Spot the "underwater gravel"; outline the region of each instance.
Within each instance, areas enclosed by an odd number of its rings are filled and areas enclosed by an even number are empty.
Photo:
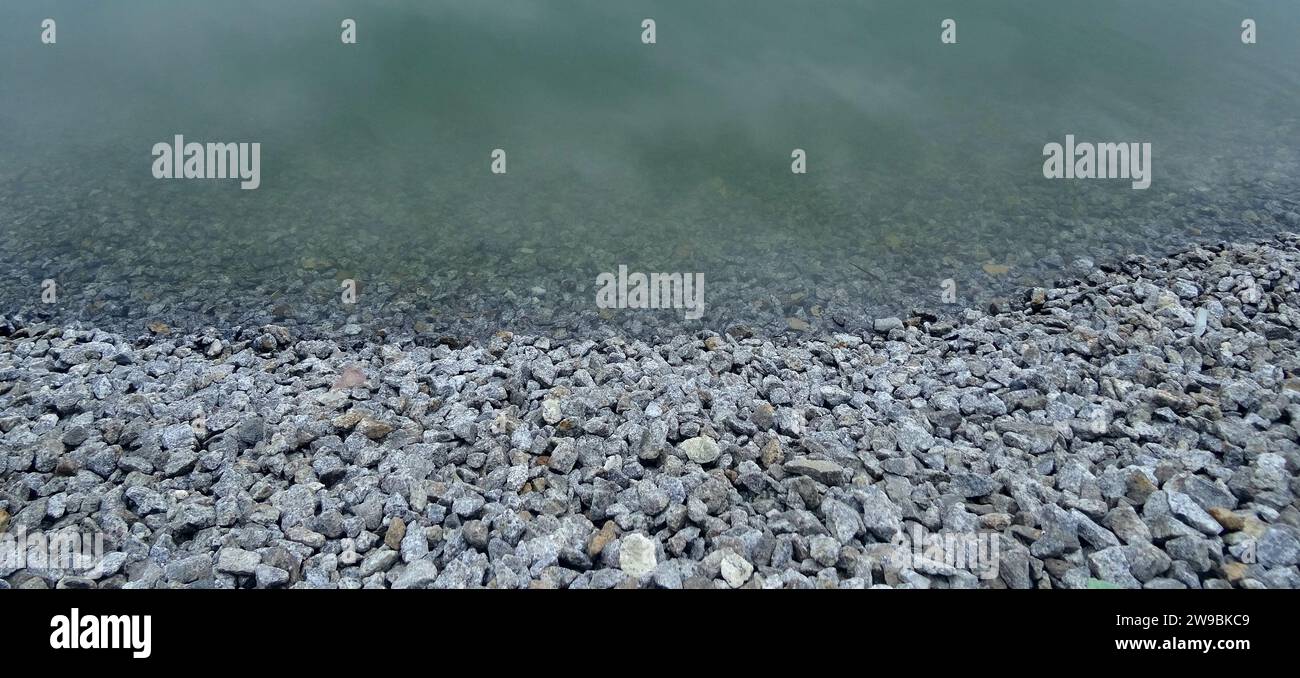
[[[422,345],[407,335],[354,343],[298,336],[283,325],[127,337],[75,323],[48,325],[0,317],[0,528],[51,531],[67,527],[105,533],[106,563],[86,572],[0,568],[0,587],[221,587],[778,588],[782,587],[1265,588],[1300,586],[1300,513],[1297,509],[1300,405],[1300,236],[1285,234],[1257,243],[1195,246],[1167,258],[1075,263],[1076,278],[948,319],[926,313],[879,319],[858,333],[763,338],[744,330],[678,336],[656,343],[620,338],[565,341],[506,333],[460,346]],[[900,536],[987,533],[999,546],[996,575],[900,556]]]
[[[668,213],[606,201],[537,222],[500,207],[494,192],[471,191],[473,220],[427,206],[392,222],[388,214],[353,220],[353,193],[303,185],[247,203],[219,190],[197,192],[130,173],[77,171],[78,163],[45,159],[37,149],[0,158],[0,312],[34,323],[86,326],[127,336],[215,331],[224,343],[249,329],[274,323],[298,339],[329,339],[350,350],[408,335],[418,345],[460,347],[506,331],[564,342],[621,337],[659,343],[703,331],[752,331],[757,337],[811,337],[838,332],[862,334],[880,317],[905,316],[923,308],[950,315],[968,307],[1003,306],[1024,287],[1052,286],[1086,266],[1132,255],[1163,256],[1194,243],[1242,242],[1300,228],[1300,146],[1267,144],[1193,176],[1170,176],[1157,191],[1134,191],[1097,182],[1062,192],[1041,179],[1019,186],[963,170],[940,176],[915,200],[898,186],[846,184],[814,201],[789,192],[788,174],[765,182],[755,196],[782,196],[788,210],[747,220],[738,199],[676,202]],[[596,279],[621,265],[630,271],[702,273],[706,280],[704,317],[689,321],[682,309],[645,312],[596,308]],[[381,197],[374,202],[405,214],[406,197],[388,195],[381,176],[375,185],[355,187]],[[1300,119],[1289,118],[1261,139],[1300,136]],[[554,186],[527,199],[542,205],[570,188]],[[357,303],[342,302],[341,282],[357,282]],[[57,285],[57,303],[45,303],[46,280]]]

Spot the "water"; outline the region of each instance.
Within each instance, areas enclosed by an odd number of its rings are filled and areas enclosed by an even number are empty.
[[[1156,1],[821,2],[393,1],[373,8],[345,2],[53,1],[0,7],[0,221],[4,311],[141,329],[147,320],[226,327],[274,320],[327,331],[354,324],[394,331],[479,333],[502,328],[579,336],[607,330],[662,333],[743,324],[783,332],[794,317],[831,331],[916,307],[961,308],[1067,275],[1074,259],[1157,252],[1202,239],[1253,237],[1291,228],[1300,203],[1300,5],[1288,2]],[[679,312],[601,312],[594,303],[595,276],[623,264],[633,270],[705,273],[708,311],[702,321],[685,321]],[[152,146],[177,134],[199,142],[261,142],[261,188],[246,192],[230,181],[158,180],[150,175]],[[1133,191],[1127,181],[1044,180],[1042,147],[1070,133],[1083,141],[1151,142],[1152,188]],[[360,282],[358,305],[339,304],[339,280]],[[60,304],[39,304],[40,280],[58,280]],[[1242,45],[1240,23],[1247,16],[1258,22],[1259,44]],[[940,44],[940,20],[956,19],[958,44]],[[340,43],[341,19],[357,20],[358,44]],[[58,44],[40,44],[40,22],[56,19]],[[807,150],[808,174],[791,174],[791,150]],[[657,21],[657,44],[641,44],[641,20]],[[507,152],[508,174],[490,173],[490,152]],[[955,281],[957,304],[941,304],[944,279]]]

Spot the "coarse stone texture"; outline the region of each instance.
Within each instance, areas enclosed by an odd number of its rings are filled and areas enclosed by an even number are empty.
[[[621,541],[619,555],[620,568],[628,575],[634,578],[644,577],[654,570],[657,563],[654,542],[641,534],[636,533],[627,536]]]
[[[0,566],[6,587],[522,588],[741,587],[1078,588],[1098,584],[1153,588],[1290,587],[1299,586],[1300,350],[1300,243],[1293,234],[1251,244],[1194,246],[1164,259],[1137,257],[1074,268],[1078,276],[984,309],[881,319],[857,332],[762,337],[739,328],[679,335],[651,343],[614,334],[564,340],[502,332],[483,342],[429,342],[397,331],[377,339],[307,338],[275,323],[193,332],[114,333],[74,322],[46,324],[27,316],[0,315],[0,530],[94,529],[103,535],[105,557],[80,571]],[[915,535],[980,538],[998,554],[993,570],[914,556]]]

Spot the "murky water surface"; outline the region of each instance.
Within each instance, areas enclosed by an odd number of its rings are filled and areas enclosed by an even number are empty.
[[[53,0],[0,6],[0,252],[3,310],[142,328],[148,319],[216,327],[274,321],[312,326],[387,325],[393,330],[479,332],[503,328],[580,335],[602,328],[668,332],[741,323],[783,332],[793,317],[829,331],[941,301],[942,281],[952,279],[960,307],[1070,274],[1073,261],[1168,249],[1190,241],[1250,237],[1300,226],[1300,4],[1274,1],[888,2],[409,0],[384,3],[136,0],[129,3]],[[608,312],[595,307],[595,279],[622,264],[634,271],[702,272],[706,277],[708,313],[698,322],[674,312]],[[151,148],[179,134],[191,141],[261,143],[261,186],[241,191],[235,181],[154,179]],[[1079,141],[1151,143],[1151,188],[1135,191],[1126,180],[1050,180],[1043,178],[1043,146],[1071,134]],[[58,279],[63,296],[58,305],[40,305],[40,280]],[[358,305],[339,304],[339,280],[360,281]],[[340,21],[357,20],[357,45],[342,44]],[[57,21],[57,44],[41,44],[41,21]],[[957,44],[940,43],[941,22],[956,20]],[[1258,44],[1243,45],[1241,21],[1257,22]],[[490,172],[493,148],[507,153],[507,174]],[[656,20],[656,45],[642,44],[642,19]],[[807,174],[791,173],[792,150],[806,151]]]

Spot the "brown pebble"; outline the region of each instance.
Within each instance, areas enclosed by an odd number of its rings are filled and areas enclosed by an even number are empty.
[[[406,534],[407,528],[403,519],[395,516],[391,520],[388,528],[385,534],[384,542],[390,548],[396,551],[400,551],[400,545]]]
[[[1231,532],[1241,531],[1245,525],[1245,518],[1223,507],[1211,507],[1207,512],[1226,529]]]
[[[588,556],[594,559],[601,553],[608,543],[616,537],[616,529],[613,521],[607,521],[596,535],[593,536],[588,546]]]

